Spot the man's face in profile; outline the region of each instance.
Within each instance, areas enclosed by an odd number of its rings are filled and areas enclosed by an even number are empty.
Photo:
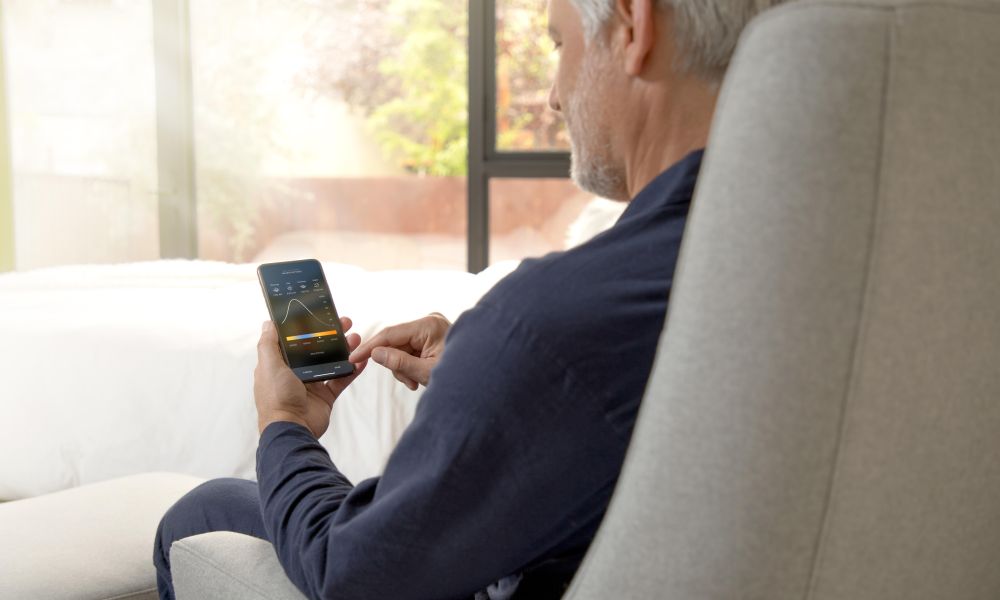
[[[572,178],[579,187],[601,197],[619,200],[628,200],[624,167],[612,145],[615,121],[612,117],[615,109],[624,110],[624,106],[615,106],[613,94],[620,83],[621,72],[616,68],[611,45],[602,32],[598,32],[593,39],[587,39],[579,13],[570,0],[549,0],[549,33],[559,53],[557,72],[550,91],[549,104],[552,109],[562,113],[566,121],[572,145]],[[617,119],[619,128],[623,119]]]

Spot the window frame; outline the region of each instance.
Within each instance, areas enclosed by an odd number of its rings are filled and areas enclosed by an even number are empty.
[[[152,0],[153,42],[157,132],[157,144],[159,227],[160,258],[178,258],[197,259],[198,253],[197,189],[195,179],[195,154],[189,0]]]

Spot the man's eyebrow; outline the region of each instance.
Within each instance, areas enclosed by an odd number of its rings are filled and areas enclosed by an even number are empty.
[[[549,24],[547,30],[548,34],[550,38],[555,39],[558,37],[558,33],[552,24]]]

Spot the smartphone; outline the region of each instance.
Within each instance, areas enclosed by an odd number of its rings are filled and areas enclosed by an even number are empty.
[[[281,349],[286,362],[299,379],[307,383],[348,376],[354,373],[354,365],[348,361],[350,351],[321,264],[315,259],[294,261],[262,264],[257,269],[258,278],[266,301],[271,319],[276,325]]]

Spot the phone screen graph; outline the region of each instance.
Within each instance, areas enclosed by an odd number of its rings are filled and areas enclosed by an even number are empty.
[[[349,353],[326,281],[318,262],[312,261],[303,261],[294,263],[279,263],[262,266],[261,275],[272,317],[275,322],[290,367],[295,368],[345,361]]]

